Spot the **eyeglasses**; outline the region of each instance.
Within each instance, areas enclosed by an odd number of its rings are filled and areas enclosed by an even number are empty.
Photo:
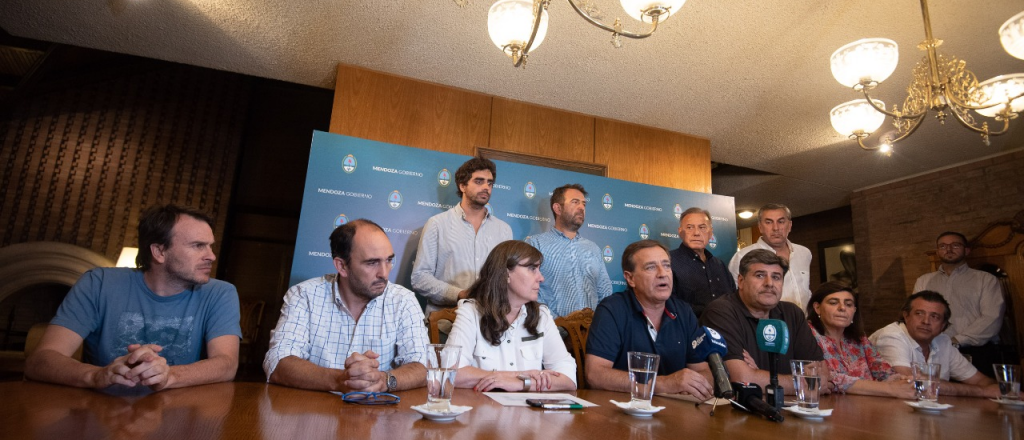
[[[964,248],[964,244],[960,243],[954,243],[950,244],[938,244],[937,247],[940,250],[960,250]]]
[[[390,393],[366,392],[350,392],[342,395],[342,400],[347,403],[352,403],[364,405],[381,405],[396,404],[400,402],[400,397]]]

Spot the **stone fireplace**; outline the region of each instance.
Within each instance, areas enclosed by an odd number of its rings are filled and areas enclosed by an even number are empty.
[[[114,266],[114,262],[103,256],[88,249],[69,244],[54,242],[28,242],[0,248],[0,377],[15,375],[20,377],[24,362],[24,344],[28,331],[34,324],[48,322],[53,316],[67,292],[83,273],[92,268]]]

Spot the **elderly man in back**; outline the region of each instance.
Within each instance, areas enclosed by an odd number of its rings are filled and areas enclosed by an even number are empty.
[[[714,232],[710,212],[693,206],[682,213],[680,220],[678,233],[681,241],[680,247],[670,252],[674,277],[673,295],[690,304],[698,319],[711,301],[723,295],[736,293],[735,279],[730,273],[725,263],[710,252],[707,247]]]

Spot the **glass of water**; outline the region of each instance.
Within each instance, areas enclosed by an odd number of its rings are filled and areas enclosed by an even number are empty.
[[[441,412],[449,412],[451,399],[455,388],[455,378],[459,365],[461,346],[437,344],[428,344],[427,349],[427,377],[428,399],[427,407],[432,411]]]
[[[941,365],[934,363],[920,363],[916,362],[911,365],[913,373],[915,388],[918,400],[924,403],[934,404],[938,402],[939,388],[941,377]]]
[[[819,404],[822,369],[819,362],[807,360],[790,360],[791,372],[793,376],[795,394],[797,398],[798,408],[808,410],[819,410]]]
[[[628,352],[628,362],[631,397],[631,407],[639,409],[650,409],[655,387],[656,378],[660,359],[660,355],[641,352]]]
[[[993,364],[995,376],[1000,388],[1001,399],[1006,400],[1020,400],[1020,385],[1021,379],[1019,366],[1010,364]]]

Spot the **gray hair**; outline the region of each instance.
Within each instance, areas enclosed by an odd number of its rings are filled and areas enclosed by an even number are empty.
[[[689,215],[694,214],[703,214],[707,220],[708,224],[710,225],[712,221],[710,212],[704,209],[697,207],[691,207],[686,210],[680,215],[680,225],[682,222],[683,218]]]
[[[785,212],[785,216],[788,220],[792,220],[792,216],[791,211],[786,205],[773,203],[769,203],[761,207],[758,211],[758,222],[760,223],[762,220],[763,214],[765,211],[776,210],[782,210]]]

